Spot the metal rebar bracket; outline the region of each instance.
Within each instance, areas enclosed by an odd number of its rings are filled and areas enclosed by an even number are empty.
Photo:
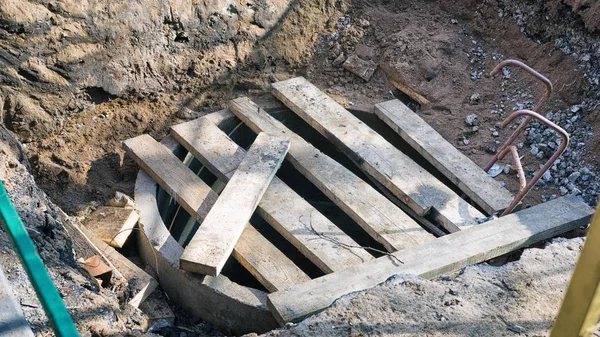
[[[501,217],[510,213],[515,207],[525,196],[543,175],[566,149],[569,141],[569,136],[566,131],[554,123],[534,111],[528,110],[519,110],[508,116],[502,123],[501,128],[505,127],[519,116],[526,116],[528,121],[534,118],[543,124],[553,129],[562,136],[562,142],[554,153],[543,166],[537,172],[532,179],[527,183],[520,159],[518,155],[517,148],[511,144],[503,146],[494,157],[486,169],[486,172],[498,161],[505,157],[510,151],[519,177],[520,185],[519,191],[509,206],[502,212]],[[521,126],[526,125],[522,122]]]
[[[524,70],[544,84],[545,88],[544,94],[533,109],[533,111],[540,111],[541,107],[547,102],[553,89],[553,86],[549,79],[544,76],[532,68],[522,62],[512,59],[501,61],[490,73],[491,78],[492,77],[499,73],[504,66],[516,66]],[[503,149],[510,146],[523,131],[532,118],[531,116],[526,116],[519,126],[501,147]],[[499,159],[493,158],[486,168],[486,172],[490,169],[493,164]]]

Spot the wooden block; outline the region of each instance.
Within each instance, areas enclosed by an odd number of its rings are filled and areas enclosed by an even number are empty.
[[[356,55],[352,55],[342,64],[343,68],[353,73],[368,82],[378,66],[372,62],[363,60]]]
[[[91,276],[95,278],[109,273],[113,270],[109,266],[104,263],[102,259],[99,255],[95,255],[83,261],[82,265]]]
[[[273,94],[287,106],[335,145],[368,174],[372,176],[420,215],[424,216],[430,211],[439,223],[451,232],[477,224],[477,219],[486,217],[470,205],[445,185],[357,118],[301,76],[285,81],[273,83]]]
[[[133,296],[128,303],[137,308],[152,292],[159,284],[147,273],[103,241],[94,235],[91,231],[84,227],[76,227],[90,242],[95,248],[95,249],[113,269],[113,272],[124,278],[127,282]]]
[[[244,230],[244,234],[237,243],[233,252],[234,257],[270,292],[274,292],[289,288],[295,285],[310,281],[310,278],[301,270],[286,256],[261,235],[250,223]]]
[[[365,249],[358,248],[350,249],[334,244],[329,240],[323,238],[317,233],[325,233],[329,237],[347,246],[359,247],[356,242],[336,226],[278,178],[274,178],[258,205],[257,212],[262,217],[301,252],[326,274],[350,266],[374,259]],[[222,181],[227,182],[244,157],[246,152],[232,140],[217,126],[205,118],[201,118],[171,127],[172,135],[191,153]]]
[[[470,264],[478,263],[549,238],[587,224],[594,211],[581,200],[572,196],[568,196],[535,206],[468,229],[447,235],[425,244],[394,253],[392,258],[386,256],[321,277],[288,289],[268,295],[268,305],[280,324],[301,319],[327,308],[338,298],[347,294],[376,286],[395,274],[411,274],[426,278],[432,278],[458,270]]]
[[[375,105],[375,113],[382,120],[442,173],[461,189],[470,198],[489,215],[504,209],[511,203],[514,197],[509,191],[502,187],[482,169],[446,140],[428,124],[415,113],[398,100],[393,100]]]
[[[122,248],[139,219],[139,215],[134,209],[115,207],[101,206],[88,216],[84,223],[84,225],[105,242],[114,247],[118,248]]]
[[[233,175],[229,182],[186,248],[180,260],[180,267],[186,270],[207,275],[215,276],[219,274],[255,209],[286,155],[290,145],[289,141],[282,138],[262,133],[257,136],[253,144]]]
[[[266,132],[287,136],[291,141],[291,147],[287,158],[294,167],[308,179],[366,231],[370,235],[385,246],[387,250],[392,251],[399,250],[431,240],[433,236],[426,232],[414,221],[368,184],[343,166],[321,152],[302,138],[295,134],[247,98],[243,97],[230,102],[230,110],[247,125],[256,132]]]
[[[142,169],[152,177],[162,187],[193,217],[201,223],[208,212],[217,200],[217,194],[205,183],[199,178],[172,153],[148,135],[143,135],[123,141],[123,146]]]

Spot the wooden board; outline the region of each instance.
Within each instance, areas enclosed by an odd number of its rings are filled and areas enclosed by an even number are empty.
[[[274,246],[265,238],[250,224],[245,227],[243,237],[239,240],[233,251],[233,256],[270,292],[274,292],[288,288],[295,285],[310,281],[310,278],[301,270],[283,253]]]
[[[395,259],[386,256],[331,274],[310,281],[286,290],[268,295],[268,305],[281,325],[291,321],[296,321],[327,308],[338,298],[344,295],[376,286],[395,274],[412,274],[427,278],[432,278],[461,269],[467,265],[481,262],[587,224],[593,210],[581,200],[573,196],[568,196],[529,208],[480,225],[439,238],[425,244],[394,253],[393,256],[404,263],[400,263]]]
[[[393,100],[375,105],[375,114],[397,133],[426,159],[463,191],[471,199],[489,215],[504,209],[512,202],[514,196],[491,177],[481,168],[446,140],[419,116],[398,100]]]
[[[415,89],[410,86],[404,81],[400,77],[396,71],[387,64],[382,61],[379,65],[385,75],[386,78],[391,85],[404,93],[419,104],[424,105],[431,103],[430,101]]]
[[[300,137],[292,132],[247,98],[243,97],[230,101],[230,110],[247,125],[256,132],[266,132],[283,135],[290,138],[291,147],[287,158],[297,170],[307,178],[365,230],[368,234],[381,243],[390,251],[399,250],[426,242],[434,238],[414,221],[368,184],[336,161],[324,154]]]
[[[192,238],[180,259],[180,268],[194,272],[214,276],[218,275],[225,264],[259,202],[284,159],[290,145],[289,141],[279,136],[273,136],[266,133],[260,133],[257,137],[207,216]]]
[[[287,106],[335,145],[360,167],[377,180],[420,215],[424,216],[430,211],[440,224],[451,232],[477,224],[477,219],[486,217],[461,198],[449,188],[349,112],[302,77],[288,80],[272,84],[273,94]]]
[[[198,207],[204,215],[200,214],[189,206],[198,205],[200,200],[193,200],[195,196],[202,199],[202,195],[207,195],[212,200],[216,201],[218,195],[209,188],[200,178],[195,175],[176,157],[164,147],[158,144],[162,148],[157,148],[153,146],[154,139],[151,139],[142,141],[128,142],[124,146],[132,145],[129,151],[136,159],[142,168],[148,173],[147,169],[154,168],[154,174],[147,173],[175,198],[194,218],[199,219],[205,217],[204,207]],[[263,268],[259,265],[252,266],[254,271],[261,273],[261,279],[266,280],[275,280],[281,278],[277,271],[267,268]],[[132,151],[139,151],[139,148],[144,148],[144,143],[149,144],[154,148],[162,160],[157,165],[157,156],[147,151],[142,152],[144,156],[135,155]],[[260,261],[261,257],[258,248],[247,252],[250,254],[255,254],[255,256],[248,256],[243,259],[246,261]],[[283,260],[284,267],[290,269],[297,268],[294,264]],[[181,176],[179,177],[173,176],[177,172],[185,176],[187,183],[183,181]],[[179,190],[182,188],[190,189],[198,187],[199,191],[187,190]],[[274,247],[265,250],[269,252],[277,249]],[[167,150],[168,154],[163,153],[163,150]],[[147,160],[151,163],[146,163],[142,160]],[[244,235],[239,240],[245,240]],[[265,239],[271,247],[273,245]],[[269,259],[276,260],[274,256]],[[181,164],[185,170],[181,170]],[[176,260],[179,262],[179,255]],[[287,274],[294,274],[291,271]],[[172,185],[167,185],[167,183],[172,183]],[[207,191],[204,186],[208,187]]]
[[[100,206],[85,219],[84,225],[105,242],[114,247],[121,249],[132,232],[137,223],[139,216],[135,209],[116,207]]]
[[[91,231],[84,227],[76,227],[93,245],[98,254],[108,261],[109,265],[115,269],[119,276],[121,276],[126,280],[131,292],[133,296],[128,303],[137,308],[152,292],[158,286],[158,282],[147,273],[102,240],[94,235]]]
[[[337,245],[317,234],[324,233],[330,238],[347,246],[359,247],[357,243],[342,231],[283,182],[275,176],[258,205],[257,212],[283,236],[325,273],[343,269],[348,266],[358,264],[374,258],[362,248],[351,249]],[[226,135],[219,127],[208,120],[202,118],[174,126],[171,129],[172,135],[191,153],[222,181],[227,182],[244,157],[246,152]]]
[[[142,169],[146,172],[178,202],[189,214],[200,222],[202,222],[208,212],[217,200],[217,194],[205,183],[199,178],[172,153],[163,146],[154,140],[151,136],[145,134],[134,138],[129,139],[123,142],[123,146]]]

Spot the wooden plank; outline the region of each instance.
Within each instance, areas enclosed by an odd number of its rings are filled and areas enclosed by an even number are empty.
[[[249,220],[272,179],[283,161],[290,146],[289,141],[277,136],[272,136],[266,133],[261,133],[257,137],[220,196],[191,240],[180,259],[180,268],[194,272],[214,276],[218,275],[225,264],[242,233],[246,224]]]
[[[489,215],[506,208],[514,199],[513,195],[466,156],[447,141],[443,137],[421,118],[398,100],[393,100],[375,105],[375,114],[414,148],[427,160],[456,185]]]
[[[347,246],[360,246],[276,176],[269,186],[258,205],[257,212],[283,236],[325,273],[343,269],[348,266],[358,264],[374,258],[364,249],[358,248],[350,249],[334,244],[329,240],[323,238],[317,233],[325,233],[329,237]],[[245,155],[245,151],[234,142],[217,126],[210,121],[203,118],[195,120],[171,127],[171,134],[191,153],[222,181],[227,182]]]
[[[110,245],[117,248],[122,248],[128,238],[132,232],[137,223],[139,216],[135,209],[116,207],[100,206],[86,218],[83,224],[101,239]]]
[[[193,217],[202,222],[208,212],[217,200],[217,194],[213,191],[172,153],[148,135],[144,134],[134,138],[129,139],[123,142],[123,146],[141,168],[151,176],[156,181]]]
[[[100,256],[109,261],[109,266],[113,267],[119,275],[123,277],[127,282],[133,296],[128,303],[137,308],[152,292],[158,285],[155,279],[128,259],[122,255],[112,247],[107,244],[88,229],[84,227],[76,227],[93,245]]]
[[[421,105],[425,105],[431,103],[426,97],[410,86],[398,76],[397,72],[388,65],[383,62],[379,65],[385,75],[386,78],[391,85],[404,93],[412,99]]]
[[[273,292],[279,291],[304,282],[310,281],[310,278],[301,270],[286,256],[274,246],[265,238],[249,223],[244,230],[244,234],[235,247],[233,251],[233,255],[268,291]]]
[[[340,149],[362,169],[377,180],[420,215],[424,217],[429,211],[450,233],[477,224],[477,219],[486,217],[461,198],[449,188],[349,112],[302,77],[288,80],[272,84],[273,94],[287,106]]]
[[[197,205],[199,201],[190,200],[186,199],[199,194],[199,191],[187,191],[183,193],[170,187],[166,183],[179,178],[173,178],[169,175],[167,175],[167,179],[160,178],[156,173],[153,174],[158,178],[154,178],[165,190],[170,191],[171,196],[181,201],[180,205]],[[200,178],[193,174],[181,173],[185,175],[188,180],[187,186],[191,188],[198,185],[203,193],[199,196],[206,195],[216,202],[217,195],[214,191],[205,189],[204,186],[208,187]],[[163,160],[162,167],[156,164],[152,167],[157,167],[161,170],[156,170],[164,175],[164,169],[170,172],[168,167],[178,167],[180,164],[183,165],[180,160],[167,150],[171,155],[164,154],[161,148],[156,151],[162,156]],[[268,268],[264,268],[260,265],[252,265],[252,270],[257,273],[261,273],[261,276],[259,280],[268,280],[281,278],[276,271]],[[181,247],[177,245],[176,247],[169,247],[168,252],[161,251],[162,254],[165,254],[175,261],[179,262],[180,252]],[[251,254],[255,254],[258,256],[250,256],[243,258],[247,261],[255,262],[256,261],[260,262],[259,249],[257,248],[246,253]],[[206,217],[203,215],[199,214],[191,208],[186,209],[193,217],[197,219]],[[290,269],[297,268],[293,263],[286,263],[285,266]],[[277,248],[268,247],[267,251],[272,251]],[[272,244],[265,239],[264,243],[272,246]],[[142,158],[144,159],[154,158],[151,156],[147,156]],[[143,144],[139,145],[136,144],[136,151],[139,146],[143,146]],[[171,170],[174,171],[182,171],[177,168]],[[204,211],[204,207],[200,207],[200,211]],[[141,157],[133,157],[136,158],[141,161]],[[173,184],[173,186],[180,186],[180,184]],[[190,172],[184,164],[184,168]],[[245,239],[243,233],[241,239]],[[273,260],[277,260],[275,258],[268,257]],[[235,255],[239,257],[240,253]],[[147,168],[149,165],[144,164]],[[153,144],[149,140],[148,143]],[[283,261],[283,263],[288,261]]]
[[[287,157],[294,167],[307,178],[365,230],[368,234],[381,243],[390,251],[399,250],[426,242],[434,238],[414,221],[368,184],[336,161],[324,154],[300,137],[292,132],[279,122],[247,98],[243,97],[230,102],[230,110],[247,125],[256,132],[262,131],[287,136],[291,141],[291,147]]]
[[[268,305],[278,321],[282,324],[292,321],[296,321],[327,308],[338,298],[344,295],[376,286],[395,274],[412,274],[427,278],[432,278],[461,269],[467,265],[481,262],[587,224],[593,210],[581,200],[573,196],[568,196],[529,208],[471,228],[438,238],[425,244],[394,253],[392,258],[386,256],[318,278],[283,291],[268,295]]]
[[[600,204],[597,209],[590,227],[579,258],[572,276],[555,323],[552,330],[550,337],[575,336],[591,337],[593,333],[597,331],[600,312]]]

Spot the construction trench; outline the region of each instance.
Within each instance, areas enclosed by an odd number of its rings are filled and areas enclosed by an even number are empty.
[[[242,2],[224,1],[207,4],[114,2],[101,9],[88,4],[11,0],[0,4],[0,54],[1,180],[81,335],[157,335],[174,336],[264,334],[268,336],[350,335],[475,336],[549,335],[598,200],[600,41],[598,4],[581,1],[460,2],[451,6],[442,2]],[[2,302],[16,316],[0,316],[0,334],[52,336],[54,318],[50,321],[13,249],[11,236],[3,230],[0,243]]]

